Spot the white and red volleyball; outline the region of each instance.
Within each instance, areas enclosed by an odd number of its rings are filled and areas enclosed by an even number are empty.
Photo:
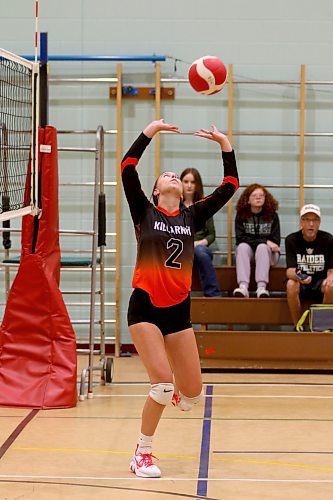
[[[189,82],[194,90],[204,95],[211,95],[220,91],[226,83],[227,77],[227,68],[223,62],[218,57],[212,56],[204,56],[194,61],[189,68],[188,75]]]

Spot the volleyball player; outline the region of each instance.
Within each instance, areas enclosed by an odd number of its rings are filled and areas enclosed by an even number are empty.
[[[202,129],[193,135],[217,142],[221,148],[224,168],[224,180],[212,194],[188,207],[182,203],[182,183],[176,174],[168,171],[161,174],[156,181],[152,193],[154,204],[149,201],[142,190],[136,168],[141,156],[155,134],[161,131],[180,133],[178,127],[165,123],[162,119],[151,122],[138,137],[124,157],[122,163],[122,180],[134,225],[137,242],[137,259],[132,283],[134,290],[130,299],[128,311],[128,324],[134,345],[147,371],[151,385],[150,391],[143,408],[141,430],[135,452],[130,464],[130,471],[141,477],[161,477],[161,472],[153,462],[152,443],[154,434],[165,407],[172,402],[183,411],[191,410],[203,397],[200,363],[195,337],[190,318],[190,296],[192,269],[194,254],[194,233],[203,227],[206,221],[225,205],[238,188],[238,177],[235,156],[227,137],[214,126],[211,131]],[[173,379],[177,387],[177,396],[174,392]]]

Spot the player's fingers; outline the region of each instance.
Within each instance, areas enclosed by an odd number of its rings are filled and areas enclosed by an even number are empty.
[[[163,124],[163,128],[162,130],[168,131],[172,131],[179,132],[180,130],[178,126],[166,123],[161,123],[162,126]]]
[[[212,138],[211,134],[200,132],[202,131],[198,131],[193,134],[195,136],[201,137],[209,139],[213,139]]]
[[[168,130],[175,132],[178,132],[179,134],[180,130],[179,127],[173,125],[169,125],[168,128]]]
[[[200,133],[208,135],[211,135],[211,131],[206,129],[201,129],[199,130],[195,133]]]

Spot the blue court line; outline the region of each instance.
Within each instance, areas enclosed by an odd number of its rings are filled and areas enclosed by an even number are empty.
[[[212,405],[213,385],[207,385],[206,390],[206,394],[204,416],[202,431],[201,449],[200,458],[199,472],[198,477],[199,478],[197,486],[197,496],[207,496],[207,482],[209,466],[210,445],[211,423],[212,409]]]

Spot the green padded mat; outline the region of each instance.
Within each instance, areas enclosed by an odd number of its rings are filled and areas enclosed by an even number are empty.
[[[92,259],[90,258],[78,257],[61,257],[61,267],[87,267],[92,265]],[[20,260],[20,256],[16,256],[16,257],[7,258],[2,261],[4,263],[15,264],[19,264]],[[98,257],[97,259],[97,263],[100,263],[100,259]]]

